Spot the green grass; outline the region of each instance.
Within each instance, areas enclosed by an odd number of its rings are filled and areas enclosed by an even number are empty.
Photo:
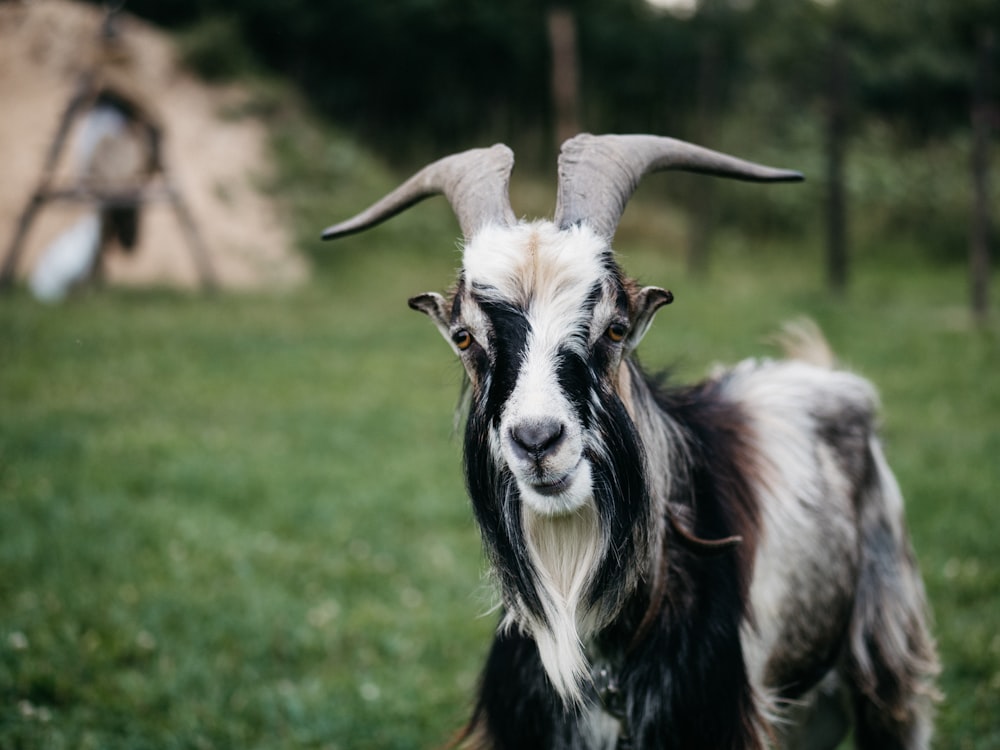
[[[494,623],[478,538],[464,494],[452,417],[460,381],[459,367],[427,319],[406,310],[407,295],[449,285],[457,261],[454,223],[442,201],[429,203],[373,232],[320,248],[312,239],[320,228],[377,196],[394,178],[336,137],[297,141],[279,126],[275,142],[286,163],[300,162],[274,185],[295,204],[296,230],[324,272],[294,294],[201,297],[164,292],[91,291],[59,307],[41,306],[22,292],[0,297],[0,748],[422,748],[442,745],[465,718]],[[848,299],[836,300],[822,290],[816,251],[744,245],[723,235],[709,279],[689,279],[677,254],[658,245],[683,235],[669,222],[662,233],[643,230],[661,221],[640,197],[626,218],[620,248],[625,266],[644,281],[673,288],[677,301],[661,312],[640,353],[648,367],[674,366],[678,377],[695,378],[715,362],[772,352],[765,339],[784,321],[806,313],[821,323],[846,365],[874,379],[884,396],[887,451],[908,499],[911,527],[932,603],[944,666],[938,748],[1000,748],[1000,554],[996,539],[1000,477],[1000,319],[979,330],[968,323],[963,269],[894,266],[863,255]],[[515,183],[515,209],[529,214],[540,189]]]
[[[463,493],[451,417],[459,381],[458,366],[427,321],[404,308],[406,294],[446,284],[453,257],[408,262],[402,249],[377,253],[375,238],[369,254],[356,245],[339,248],[341,268],[294,295],[204,298],[162,293],[92,292],[60,308],[42,307],[21,293],[0,301],[0,748],[282,747],[411,748],[439,745],[463,721],[492,625],[477,536]],[[782,320],[806,312],[822,323],[844,360],[882,387],[889,454],[909,500],[911,525],[934,608],[944,665],[939,747],[998,748],[1000,728],[994,709],[1000,699],[1000,572],[995,534],[1000,445],[1000,348],[994,331],[975,331],[964,322],[961,274],[910,269],[905,278],[870,268],[847,303],[827,298],[804,265],[774,257],[760,263],[732,258],[708,282],[688,279],[666,259],[637,252],[631,265],[666,281],[678,295],[644,343],[643,357],[652,367],[678,361],[680,373],[692,376],[715,361],[768,351],[762,340]]]

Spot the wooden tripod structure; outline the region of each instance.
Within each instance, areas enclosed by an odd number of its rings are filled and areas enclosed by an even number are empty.
[[[202,288],[208,292],[217,288],[217,277],[188,205],[169,178],[161,154],[162,126],[138,85],[114,66],[114,58],[121,50],[121,43],[114,25],[114,10],[105,19],[99,41],[99,58],[93,69],[84,73],[62,116],[58,129],[48,151],[39,182],[21,213],[0,269],[0,290],[12,284],[28,233],[40,210],[50,202],[72,202],[95,205],[102,211],[132,209],[136,220],[143,204],[164,201],[173,209],[189,247]],[[148,152],[148,158],[140,176],[124,184],[95,179],[85,174],[78,176],[74,184],[61,187],[55,184],[55,169],[75,120],[100,105],[109,105],[121,112],[131,126],[140,133]],[[110,244],[103,236],[94,269],[100,269],[102,256]]]

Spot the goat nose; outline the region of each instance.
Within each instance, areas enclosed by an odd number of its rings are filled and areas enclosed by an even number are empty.
[[[544,419],[526,422],[511,428],[510,435],[516,451],[522,457],[538,461],[554,450],[560,443],[564,435],[564,425],[556,419]]]

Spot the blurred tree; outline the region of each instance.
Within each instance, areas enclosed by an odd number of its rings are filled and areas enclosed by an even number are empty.
[[[986,321],[989,308],[988,294],[991,258],[992,222],[989,179],[990,169],[989,139],[999,112],[991,95],[992,81],[996,56],[996,32],[990,28],[983,28],[977,41],[977,59],[971,115],[973,132],[973,149],[971,161],[974,190],[974,204],[970,242],[971,303],[974,318],[981,324]]]
[[[576,36],[576,21],[572,11],[565,7],[555,6],[548,10],[548,31],[551,54],[551,69],[552,95],[555,113],[556,146],[580,131],[579,116],[579,69]]]
[[[703,0],[691,22],[693,34],[697,41],[697,75],[696,98],[693,114],[693,140],[709,147],[716,146],[718,121],[723,115],[723,81],[728,71],[727,49],[733,48],[731,33],[733,25],[730,20],[735,11],[727,0]],[[696,275],[705,275],[708,270],[713,229],[718,219],[715,202],[715,180],[697,180],[692,183],[689,195],[688,270]]]
[[[747,8],[745,26],[750,74],[779,83],[782,92],[769,114],[773,119],[811,117],[825,121],[827,210],[827,278],[832,289],[845,289],[848,278],[849,176],[855,171],[848,165],[851,141],[876,121],[889,126],[897,143],[916,150],[970,130],[968,115],[973,96],[976,40],[981,28],[1000,29],[1000,4],[983,0],[924,0],[920,3],[900,2],[872,3],[865,0],[759,0]],[[916,228],[938,219],[929,212],[927,216],[911,216],[910,223]],[[986,85],[988,99],[996,100],[996,81]],[[998,60],[993,49],[988,66],[995,68]]]
[[[837,293],[845,292],[849,276],[848,204],[846,182],[849,141],[857,129],[856,56],[858,29],[851,0],[785,2],[781,0],[762,0],[746,9],[751,38],[748,55],[752,74],[782,83],[781,109],[769,111],[768,116],[779,121],[811,117],[822,123],[825,168],[824,183],[826,191],[825,218],[826,277],[828,286]]]
[[[989,142],[998,94],[997,82],[991,74],[1000,62],[994,40],[1000,27],[1000,4],[983,0],[930,0],[898,7],[855,0],[840,0],[850,6],[857,38],[861,105],[869,117],[880,117],[896,126],[899,135],[920,146],[953,133],[971,131],[971,214],[969,242],[972,310],[977,319],[986,319],[992,210],[989,199]]]
[[[845,163],[848,131],[849,81],[847,46],[842,30],[835,26],[831,30],[827,45],[827,57],[828,73],[825,102],[827,175],[826,235],[827,281],[830,289],[839,294],[844,294],[848,284],[849,264],[847,204],[845,178]]]
[[[537,152],[536,142],[552,143],[557,126],[550,76],[549,4],[526,0],[394,0],[377,4],[362,0],[337,0],[327,3],[292,0],[278,4],[265,0],[177,0],[168,4],[155,0],[131,0],[129,10],[169,26],[188,25],[208,18],[229,17],[264,64],[295,79],[309,95],[313,106],[398,159],[423,158],[428,150],[452,149],[500,139]],[[578,127],[594,130],[664,130],[692,102],[696,47],[681,25],[653,12],[644,0],[563,0],[557,4],[575,17],[579,82]],[[550,159],[551,148],[537,155]]]
[[[872,175],[873,165],[850,163],[851,150],[879,124],[887,142],[902,153],[924,153],[943,142],[969,143],[976,42],[982,29],[1000,30],[1000,2],[988,0],[692,0],[686,17],[671,15],[643,0],[385,0],[331,0],[322,4],[305,0],[130,0],[128,10],[174,28],[221,18],[237,32],[230,34],[217,22],[211,34],[220,44],[199,50],[202,62],[225,75],[244,64],[239,38],[262,65],[296,80],[316,109],[397,162],[413,163],[445,151],[501,140],[515,147],[521,167],[551,169],[560,116],[553,92],[550,8],[558,6],[574,16],[577,81],[576,120],[562,131],[664,133],[739,153],[790,143],[808,162],[826,130],[828,275],[832,287],[844,287],[849,279],[847,233],[851,195],[863,175],[869,191],[891,186],[911,211],[886,220],[885,229],[907,233],[954,259],[963,251],[953,229],[964,189],[914,184],[913,173],[887,159],[889,174]],[[764,198],[751,198],[737,207],[708,183],[677,196],[692,210],[690,253],[692,269],[707,265],[713,224],[738,215],[742,226],[768,226],[779,220],[785,229],[801,231],[810,224],[792,197],[766,207]],[[994,75],[983,96],[995,102],[998,83]],[[929,227],[945,241],[928,241]],[[995,44],[988,65],[998,65]]]

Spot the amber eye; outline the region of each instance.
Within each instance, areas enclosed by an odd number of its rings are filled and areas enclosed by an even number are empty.
[[[612,341],[617,343],[623,341],[627,333],[628,329],[627,325],[621,322],[611,323],[606,332],[607,337]]]
[[[469,348],[473,341],[473,337],[469,331],[465,329],[459,329],[452,334],[452,339],[457,348],[463,351]]]

